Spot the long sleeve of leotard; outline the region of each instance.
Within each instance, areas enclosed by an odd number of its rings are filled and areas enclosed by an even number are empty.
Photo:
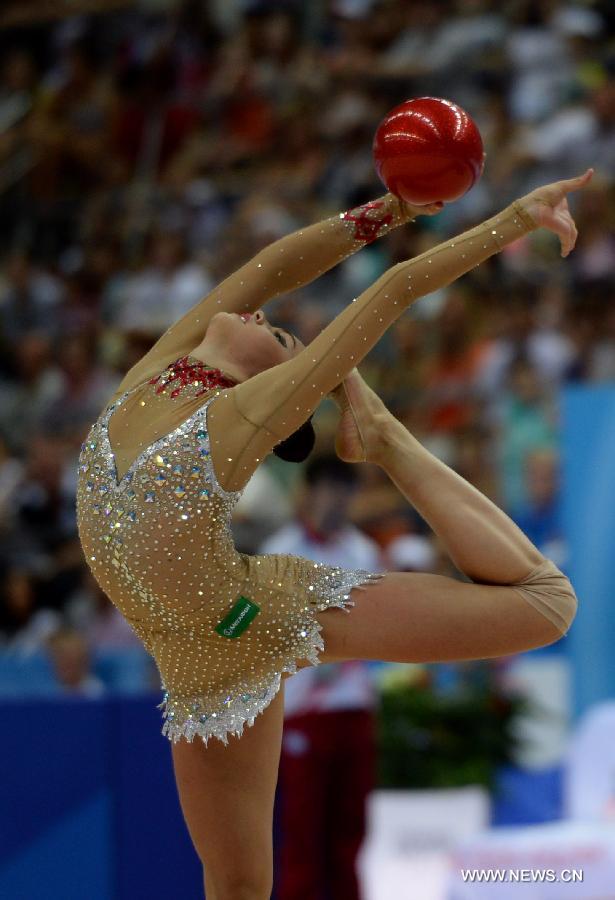
[[[157,374],[170,362],[191,352],[202,340],[212,316],[220,312],[236,313],[253,312],[280,295],[309,283],[366,245],[412,219],[419,209],[402,203],[393,194],[389,193],[375,200],[296,231],[268,245],[251,260],[229,276],[208,295],[167,330],[151,349],[127,374],[116,391],[118,395]]]
[[[211,451],[220,477],[227,486],[243,486],[266,453],[301,425],[324,397],[361,361],[391,324],[416,300],[450,283],[538,225],[519,202],[514,202],[501,213],[457,237],[446,241],[413,259],[392,267],[345,309],[297,356],[257,375],[227,391],[213,403],[210,412],[213,444],[220,442],[224,449]],[[217,434],[225,434],[224,441],[219,440]]]

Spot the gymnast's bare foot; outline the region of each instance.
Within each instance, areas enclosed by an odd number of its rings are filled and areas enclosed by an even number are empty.
[[[341,414],[335,440],[335,449],[338,456],[346,462],[377,462],[383,443],[383,437],[389,430],[389,426],[393,417],[381,399],[366,383],[356,367],[330,395],[340,409]]]

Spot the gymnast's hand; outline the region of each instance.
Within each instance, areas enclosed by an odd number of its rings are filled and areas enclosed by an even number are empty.
[[[403,215],[405,216],[406,221],[411,221],[420,215],[426,215],[431,216],[435,215],[441,211],[444,205],[443,201],[438,201],[430,204],[422,205],[411,204],[405,201],[400,198],[396,197]]]
[[[540,227],[544,227],[556,234],[560,240],[562,257],[566,257],[575,246],[577,235],[577,229],[568,207],[567,198],[568,193],[585,187],[589,183],[595,171],[590,168],[582,175],[575,178],[563,180],[538,188],[523,197],[519,201]]]

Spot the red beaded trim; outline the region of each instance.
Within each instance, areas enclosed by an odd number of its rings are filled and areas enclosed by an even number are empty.
[[[390,212],[383,215],[370,217],[368,214],[370,211],[377,210],[384,206],[383,201],[373,201],[355,209],[344,213],[343,220],[355,222],[354,238],[369,243],[373,242],[378,236],[380,230],[392,222],[393,216]],[[361,215],[352,215],[357,212]]]
[[[149,384],[156,384],[162,380],[156,390],[156,394],[162,394],[168,386],[179,379],[179,385],[173,389],[170,396],[176,398],[183,388],[190,384],[199,384],[203,386],[195,396],[200,396],[213,388],[222,387],[232,387],[238,383],[231,379],[219,370],[208,366],[203,362],[188,355],[169,365],[165,371],[150,380]]]

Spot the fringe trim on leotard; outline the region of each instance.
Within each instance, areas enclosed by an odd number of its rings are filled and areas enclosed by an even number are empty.
[[[207,744],[210,737],[215,737],[227,745],[229,735],[240,737],[246,723],[251,726],[256,718],[271,702],[280,689],[283,673],[295,674],[297,670],[297,660],[306,658],[314,666],[320,664],[319,653],[325,649],[320,624],[312,615],[301,626],[299,632],[304,639],[298,645],[294,654],[286,656],[280,669],[274,673],[266,690],[260,694],[244,693],[227,701],[220,709],[212,713],[205,712],[206,707],[211,709],[211,703],[202,698],[173,698],[165,688],[163,701],[156,707],[163,710],[164,725],[161,732],[174,743],[184,738],[191,742],[197,735]],[[341,572],[334,589],[319,603],[322,593],[312,607],[314,613],[334,606],[348,612],[350,607],[355,605],[349,593],[354,588],[361,588],[383,577],[383,573],[372,573],[360,570]]]

